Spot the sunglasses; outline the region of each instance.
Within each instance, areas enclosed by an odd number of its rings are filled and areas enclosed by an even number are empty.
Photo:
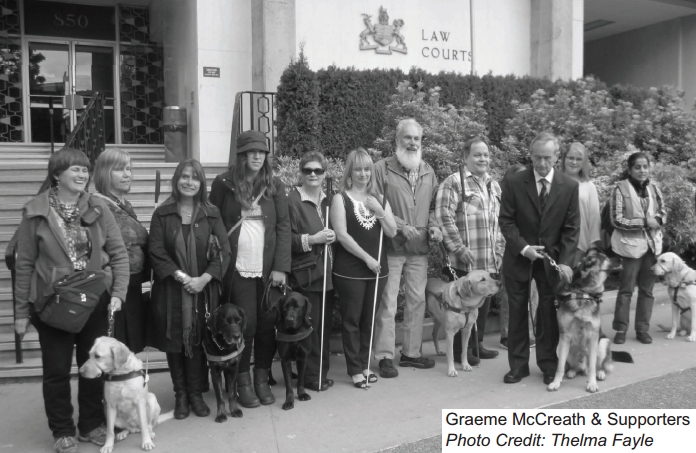
[[[323,169],[319,168],[303,168],[302,171],[303,174],[308,176],[314,173],[318,176],[322,176],[325,172]]]

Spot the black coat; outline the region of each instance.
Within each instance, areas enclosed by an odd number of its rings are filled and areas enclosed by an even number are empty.
[[[545,250],[555,261],[572,267],[578,243],[580,227],[579,202],[578,196],[579,186],[577,182],[556,169],[543,214],[540,208],[538,191],[533,169],[531,168],[506,178],[503,182],[499,224],[506,243],[503,261],[503,272],[505,276],[520,282],[528,281],[531,262],[520,253],[528,245],[543,245]]]
[[[265,230],[264,239],[263,264],[263,276],[264,284],[267,283],[271,271],[276,271],[289,273],[291,265],[291,231],[288,210],[288,199],[284,184],[275,177],[273,181],[275,193],[271,198],[264,196],[258,201],[263,214]],[[232,169],[216,177],[211,187],[210,200],[220,211],[225,227],[230,230],[241,218],[242,205],[235,199],[235,189],[232,180]],[[230,290],[229,286],[236,264],[239,237],[241,228],[237,228],[229,237],[230,255],[230,264],[224,279],[223,300],[227,300]]]
[[[154,283],[151,296],[151,320],[150,325],[153,330],[149,335],[148,344],[164,352],[182,352],[183,341],[181,284],[174,279],[175,272],[181,269],[176,261],[175,241],[183,224],[175,203],[168,203],[158,207],[154,212],[150,227],[149,244],[150,263],[154,273]],[[198,296],[198,335],[194,336],[194,345],[199,343],[204,326],[205,300],[209,303],[210,312],[217,306],[221,281],[229,263],[229,248],[227,241],[225,228],[217,208],[204,206],[199,209],[195,218],[191,223],[191,234],[195,235],[198,276],[208,272],[213,278]],[[222,248],[222,262],[218,259],[208,261],[207,256],[208,239],[212,233],[216,236]],[[168,315],[171,316],[171,338],[166,337]]]

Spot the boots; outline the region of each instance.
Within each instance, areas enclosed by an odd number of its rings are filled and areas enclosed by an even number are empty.
[[[261,404],[266,405],[272,404],[276,401],[269,385],[269,369],[254,367],[254,388],[257,395],[259,399]]]
[[[260,406],[260,401],[252,389],[250,372],[248,370],[247,372],[239,373],[237,381],[237,390],[240,404],[246,408],[254,408]]]
[[[202,361],[206,359],[202,349],[193,349],[193,357],[186,359],[186,374],[189,402],[195,415],[199,417],[207,417],[210,413],[210,409],[203,400],[202,393],[204,382],[208,378],[207,373],[203,374],[203,366]]]
[[[175,404],[174,417],[177,419],[186,419],[189,415],[189,402],[183,353],[167,353],[166,355],[175,394]]]

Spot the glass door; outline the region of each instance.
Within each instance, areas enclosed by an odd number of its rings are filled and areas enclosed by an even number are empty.
[[[35,143],[46,143],[51,141],[51,133],[55,143],[64,143],[77,122],[82,111],[88,104],[95,90],[105,94],[105,130],[106,143],[115,143],[116,138],[115,89],[115,49],[113,45],[72,41],[58,41],[28,40],[29,60],[29,98],[31,141]]]

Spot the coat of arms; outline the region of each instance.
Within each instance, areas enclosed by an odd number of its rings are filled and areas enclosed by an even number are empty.
[[[394,20],[393,24],[389,25],[389,17],[385,8],[380,6],[378,24],[373,24],[371,20],[372,16],[367,14],[362,14],[366,29],[360,33],[360,50],[370,50],[374,49],[376,53],[383,54],[391,54],[393,51],[407,54],[407,48],[404,36],[399,32],[405,23],[400,19]],[[371,44],[367,37],[371,36],[377,44]],[[396,45],[389,45],[393,43],[394,41]],[[387,47],[386,49],[381,47]]]

